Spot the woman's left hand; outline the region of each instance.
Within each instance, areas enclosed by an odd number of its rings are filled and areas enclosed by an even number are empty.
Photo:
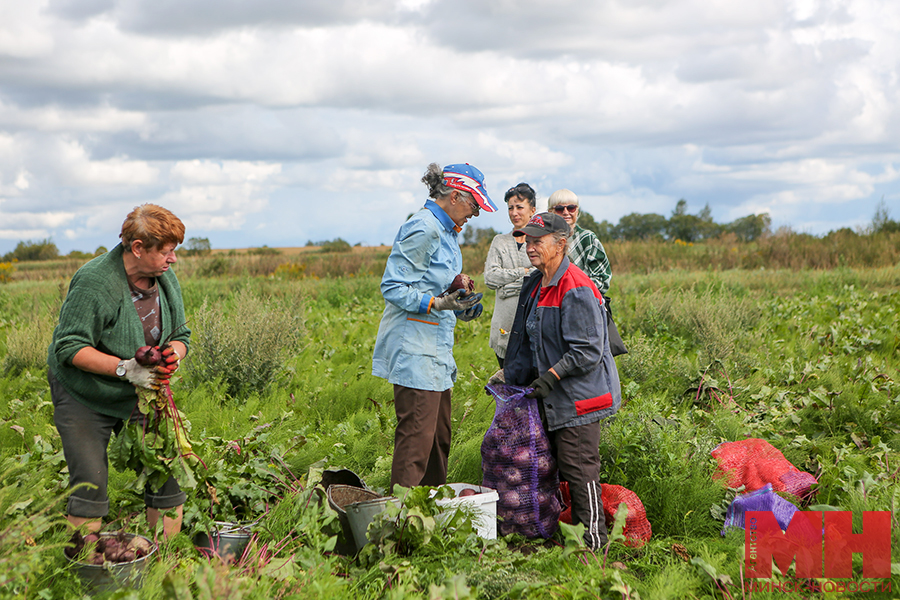
[[[463,311],[458,311],[455,313],[458,319],[462,321],[470,321],[477,318],[482,314],[483,310],[483,305],[479,302],[473,306]]]
[[[531,383],[529,387],[533,387],[533,391],[527,394],[526,397],[531,398],[543,399],[547,397],[554,388],[558,378],[553,371],[549,370]]]
[[[174,347],[168,345],[162,352],[164,364],[157,366],[156,370],[160,379],[168,379],[179,368],[181,357]]]

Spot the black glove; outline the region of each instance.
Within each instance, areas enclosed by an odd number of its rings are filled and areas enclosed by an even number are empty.
[[[558,380],[556,376],[549,370],[533,381],[530,385],[534,390],[525,396],[529,398],[544,399],[549,395]]]
[[[458,320],[465,321],[470,321],[477,318],[482,314],[483,310],[483,305],[479,302],[470,308],[466,310],[462,311],[455,311],[456,316]]]

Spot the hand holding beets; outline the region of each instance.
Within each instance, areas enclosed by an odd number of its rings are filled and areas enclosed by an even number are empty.
[[[157,346],[142,346],[135,353],[135,358],[125,361],[126,373],[125,378],[136,386],[151,389],[158,389],[160,384],[168,380],[180,364],[180,356],[172,346],[167,344],[161,348]]]
[[[465,292],[463,295],[474,292],[475,286],[474,280],[466,274],[460,272],[454,279],[450,286],[445,292],[445,294],[461,289]]]
[[[138,364],[146,367],[157,366],[161,361],[163,355],[158,346],[141,346],[135,353],[135,357],[134,357]]]

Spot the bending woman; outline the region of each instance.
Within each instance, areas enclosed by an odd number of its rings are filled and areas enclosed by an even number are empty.
[[[120,432],[126,419],[141,422],[144,418],[137,408],[136,386],[154,389],[178,367],[180,359],[187,354],[190,332],[185,326],[185,313],[180,285],[171,266],[176,262],[175,247],[184,240],[184,224],[167,209],[151,204],[145,204],[134,209],[125,219],[120,235],[122,242],[110,251],[86,263],[73,275],[48,352],[48,376],[54,410],[54,421],[60,435],[69,472],[70,488],[82,483],[92,484],[74,489],[67,502],[67,518],[73,526],[99,532],[102,518],[109,513],[107,448],[112,432]],[[173,511],[173,517],[164,516],[164,534],[169,537],[180,531],[185,495],[174,478],[170,478],[159,490],[145,489],[144,497],[149,525],[155,527],[161,512]],[[171,347],[165,351],[168,367],[143,367],[133,358],[137,349],[146,345],[154,346],[171,337]]]

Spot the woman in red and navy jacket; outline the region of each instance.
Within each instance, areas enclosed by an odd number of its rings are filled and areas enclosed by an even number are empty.
[[[619,409],[621,398],[619,378],[607,337],[607,323],[602,305],[602,296],[586,274],[567,259],[568,226],[563,218],[551,213],[542,213],[534,216],[527,225],[514,233],[525,236],[527,256],[537,270],[525,279],[508,345],[504,373],[506,383],[534,388],[528,396],[537,398],[562,479],[568,481],[571,495],[573,524],[582,523],[586,526],[585,541],[590,548],[599,549],[608,542],[598,478],[600,463],[598,447],[602,420],[611,416]]]

